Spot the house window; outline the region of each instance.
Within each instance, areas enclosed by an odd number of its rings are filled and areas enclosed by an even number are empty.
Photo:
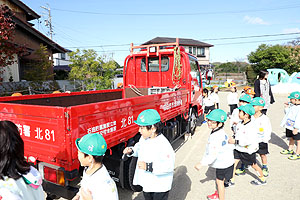
[[[159,72],[159,57],[149,57],[148,60],[148,71],[151,72]],[[167,57],[161,57],[161,71],[164,72],[168,71],[169,69],[169,58]],[[143,58],[141,62],[141,70],[142,72],[146,72],[146,58]]]
[[[193,47],[193,55],[196,55],[196,47]]]
[[[205,56],[205,49],[202,47],[198,47],[197,50],[197,57],[201,57]]]
[[[66,57],[65,53],[61,53],[61,60],[65,60],[66,58]]]
[[[189,47],[189,53],[192,54],[192,47]]]

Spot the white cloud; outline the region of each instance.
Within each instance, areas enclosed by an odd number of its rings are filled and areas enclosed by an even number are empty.
[[[244,17],[244,21],[245,21],[249,24],[255,24],[264,25],[268,25],[269,23],[264,21],[264,20],[258,17],[254,17],[246,16]]]
[[[288,28],[290,29],[285,29],[281,32],[286,33],[291,33],[300,32],[300,29],[298,28]]]

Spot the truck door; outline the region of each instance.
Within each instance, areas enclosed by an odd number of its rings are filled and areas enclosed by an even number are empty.
[[[201,109],[202,101],[202,89],[203,91],[202,85],[202,81],[200,69],[198,63],[196,59],[190,56],[189,57],[190,66],[191,70],[190,72],[191,80],[191,101],[192,105],[197,105],[198,109],[198,114]]]

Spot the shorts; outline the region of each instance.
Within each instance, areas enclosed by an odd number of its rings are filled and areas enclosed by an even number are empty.
[[[233,173],[234,165],[231,166],[227,168],[221,169],[216,169],[216,178],[219,180],[224,180],[225,178],[225,181],[229,181],[233,176]]]
[[[168,197],[169,191],[165,192],[143,192],[143,193],[145,200],[168,200]]]
[[[204,111],[205,114],[207,114],[211,111],[215,109],[215,108],[214,104],[213,106],[205,106]]]
[[[269,153],[268,150],[268,143],[260,142],[259,145],[259,150],[256,152],[259,154],[265,155]]]
[[[286,129],[286,137],[291,138],[293,138],[295,140],[300,140],[300,133],[299,132],[295,135],[294,135],[292,130]]]
[[[247,165],[251,165],[256,164],[256,153],[254,153],[250,154],[245,152],[241,152],[237,150],[234,150],[234,159],[238,159],[242,161],[241,162],[247,166]]]

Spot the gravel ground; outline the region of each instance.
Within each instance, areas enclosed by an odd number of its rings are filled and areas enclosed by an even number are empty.
[[[226,199],[235,200],[275,200],[280,200],[287,199],[300,200],[300,160],[294,161],[288,160],[286,156],[279,153],[283,148],[287,148],[287,141],[285,137],[284,129],[279,125],[283,116],[283,103],[288,100],[286,94],[275,94],[275,102],[268,111],[267,114],[271,120],[273,132],[269,145],[268,165],[270,174],[267,180],[267,184],[262,186],[253,186],[249,182],[257,177],[256,172],[250,168],[246,175],[235,177],[236,184],[234,187],[226,189]],[[173,185],[169,196],[169,200],[200,200],[205,199],[208,194],[214,193],[215,189],[215,170],[204,166],[198,171],[194,170],[194,165],[200,161],[205,150],[206,143],[210,132],[206,124],[198,126],[194,135],[186,141],[182,140],[178,142],[177,147],[175,169]],[[142,193],[135,193],[118,187],[120,200],[144,200]],[[221,102],[219,106],[227,112],[229,111],[226,100],[228,92],[220,92],[219,95]],[[224,127],[226,132],[230,134],[229,121],[228,119]],[[261,158],[257,157],[259,165]]]

